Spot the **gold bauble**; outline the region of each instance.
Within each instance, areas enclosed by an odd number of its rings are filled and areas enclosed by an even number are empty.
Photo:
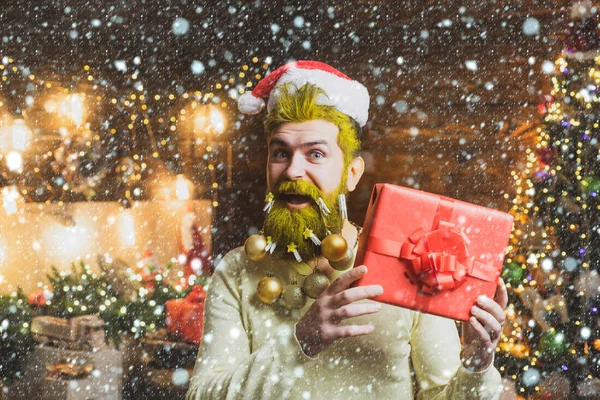
[[[323,291],[327,289],[330,284],[329,280],[326,275],[322,274],[318,272],[313,272],[305,278],[302,288],[303,292],[309,297],[315,299],[319,297]]]
[[[339,261],[345,257],[348,250],[348,245],[344,237],[338,234],[330,234],[322,241],[321,248],[322,255],[330,261]]]
[[[265,237],[259,234],[255,234],[247,238],[244,244],[244,248],[245,252],[250,259],[254,261],[260,261],[265,257],[267,253],[265,249],[267,245],[267,241]]]
[[[280,296],[283,290],[283,286],[280,280],[275,277],[269,276],[260,280],[257,287],[257,295],[261,301],[267,304],[271,304],[275,302]]]
[[[304,307],[307,301],[307,298],[300,286],[293,284],[285,287],[283,291],[281,296],[283,301],[284,306],[288,309],[292,310],[296,309],[300,309]]]
[[[331,267],[335,269],[335,270],[342,271],[346,270],[352,267],[354,262],[354,254],[352,250],[350,249],[349,248],[345,255],[341,260],[337,261],[329,261]]]

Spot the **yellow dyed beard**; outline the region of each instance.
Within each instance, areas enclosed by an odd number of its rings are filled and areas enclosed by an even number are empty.
[[[294,258],[293,254],[287,252],[287,245],[293,243],[297,246],[297,250],[304,262],[308,262],[320,256],[321,252],[320,246],[316,246],[310,239],[304,237],[304,233],[307,228],[312,230],[315,235],[322,241],[327,235],[327,229],[333,233],[340,233],[341,225],[341,217],[339,212],[338,195],[344,193],[345,183],[345,178],[336,192],[327,197],[314,185],[305,181],[283,181],[273,192],[275,197],[273,207],[265,219],[264,230],[266,236],[270,236],[273,242],[277,242],[276,256],[282,258]],[[292,193],[311,197],[313,201],[311,205],[302,209],[294,210],[288,209],[280,196],[288,193]],[[317,201],[320,196],[330,211],[330,215],[326,216],[321,214]]]

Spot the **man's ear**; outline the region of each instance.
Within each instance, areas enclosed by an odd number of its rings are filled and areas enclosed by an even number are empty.
[[[347,181],[348,191],[350,192],[354,191],[364,172],[364,161],[362,157],[355,157],[350,163],[348,167],[348,177]]]

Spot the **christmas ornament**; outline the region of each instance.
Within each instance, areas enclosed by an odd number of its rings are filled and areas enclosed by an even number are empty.
[[[517,287],[521,283],[523,275],[523,271],[522,265],[514,261],[510,261],[512,262],[505,263],[502,272],[501,276],[504,281],[508,284],[513,287]]]
[[[346,197],[344,194],[339,194],[338,197],[338,204],[342,221],[348,220]]]
[[[542,116],[546,115],[554,103],[554,97],[550,95],[544,95],[538,104],[538,111]]]
[[[537,155],[539,162],[540,162],[545,165],[550,165],[554,161],[556,154],[556,148],[543,147],[537,151]]]
[[[293,243],[292,243],[287,246],[287,252],[293,254],[297,262],[300,263],[302,262],[302,259],[298,251],[297,250],[297,246]]]
[[[281,297],[284,305],[286,308],[291,310],[300,309],[304,307],[307,301],[307,297],[295,280],[293,280],[291,285],[286,286],[283,290]]]
[[[320,246],[322,242],[320,240],[313,232],[311,229],[308,228],[307,227],[303,233],[304,238],[306,239],[310,239],[316,246]]]
[[[328,288],[330,284],[329,280],[326,275],[319,272],[316,267],[313,272],[305,278],[302,288],[303,292],[309,297],[315,299],[319,297],[322,293],[322,292]]]
[[[347,254],[348,250],[348,245],[345,239],[341,235],[337,234],[328,235],[322,242],[321,249],[322,255],[330,261],[339,261],[343,259]]]
[[[600,177],[599,177],[592,175],[586,177],[581,181],[580,185],[582,193],[586,194],[597,193],[600,191]]]
[[[324,216],[328,216],[331,212],[322,198],[319,197],[317,201],[317,205],[319,206],[321,212]]]
[[[553,329],[543,333],[540,339],[539,344],[539,348],[541,355],[550,360],[557,360],[562,358],[567,353],[569,345],[567,341],[567,337],[565,333],[559,330]]]
[[[257,289],[257,295],[261,301],[267,304],[271,304],[278,300],[281,295],[283,290],[283,286],[280,280],[271,274],[266,277],[261,279],[258,284]]]
[[[341,271],[343,271],[353,266],[354,260],[354,254],[352,250],[353,249],[348,248],[348,249],[345,256],[341,259],[337,261],[329,261],[330,266],[336,270]]]
[[[266,195],[265,200],[266,205],[262,210],[268,214],[271,210],[274,204],[274,195],[270,192]]]
[[[256,234],[251,236],[246,240],[244,244],[244,248],[245,252],[249,258],[253,261],[259,261],[263,259],[266,255],[267,239],[261,234]]]
[[[272,255],[274,252],[277,246],[277,242],[273,242],[271,236],[268,236],[267,239],[267,246],[265,247],[265,251]]]

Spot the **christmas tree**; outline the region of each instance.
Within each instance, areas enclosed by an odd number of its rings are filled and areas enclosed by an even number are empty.
[[[542,117],[535,148],[527,150],[526,169],[520,173],[513,173],[517,186],[517,196],[514,200],[512,212],[515,217],[515,226],[503,273],[509,289],[508,317],[496,358],[499,369],[506,378],[513,381],[517,395],[527,398],[571,398],[575,399],[594,398],[600,389],[600,325],[598,314],[600,299],[598,270],[600,266],[600,146],[600,43],[597,18],[590,4],[579,4],[574,7],[574,17],[566,31],[565,49],[555,62],[551,93],[543,97],[538,108]],[[552,70],[546,64],[543,70]]]

